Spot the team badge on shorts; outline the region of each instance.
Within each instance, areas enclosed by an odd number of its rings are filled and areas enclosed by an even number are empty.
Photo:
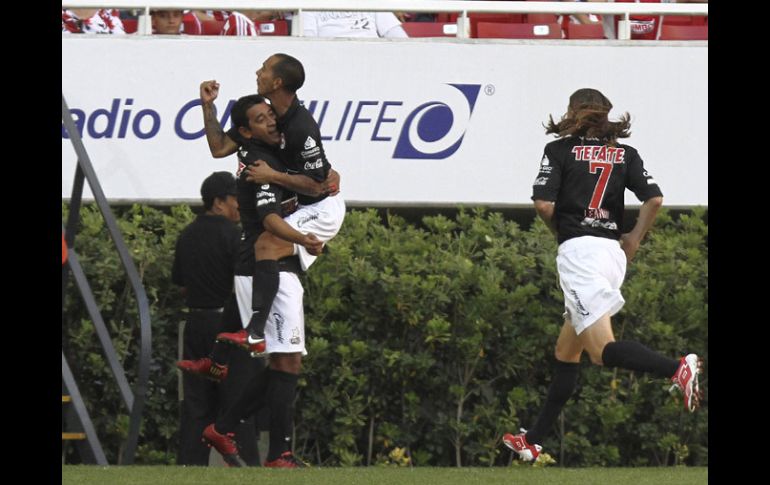
[[[299,332],[299,328],[296,327],[292,329],[292,336],[290,339],[290,343],[293,345],[299,345],[301,342],[300,334]]]

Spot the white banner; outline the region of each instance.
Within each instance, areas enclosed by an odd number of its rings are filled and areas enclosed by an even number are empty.
[[[256,70],[272,53],[283,52],[302,60],[308,77],[298,95],[319,122],[328,159],[342,175],[342,192],[349,205],[426,205],[485,204],[496,206],[528,206],[544,145],[552,140],[542,126],[550,113],[556,121],[565,112],[570,93],[587,86],[601,90],[614,104],[611,119],[627,111],[632,115],[632,137],[621,141],[638,148],[647,169],[661,186],[667,206],[708,205],[708,67],[707,46],[681,43],[667,45],[551,42],[545,41],[406,41],[284,38],[109,38],[75,35],[62,37],[62,91],[76,121],[106,196],[111,200],[198,201],[200,183],[211,171],[237,169],[237,158],[212,159],[206,142],[198,99],[199,82],[214,78],[222,84],[216,106],[229,129],[229,102],[256,91]],[[62,129],[62,198],[70,198],[76,158],[70,141]],[[626,203],[639,205],[630,192]]]

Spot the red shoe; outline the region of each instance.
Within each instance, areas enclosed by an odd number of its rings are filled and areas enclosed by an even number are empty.
[[[264,463],[263,467],[288,468],[304,468],[309,466],[306,463],[298,459],[293,455],[291,451],[287,451],[283,453],[278,458],[272,461],[268,461]]]
[[[176,366],[183,371],[190,374],[199,376],[218,382],[220,382],[226,378],[228,374],[228,366],[214,363],[210,358],[207,357],[196,360],[182,360],[177,362]]]
[[[221,434],[214,429],[214,422],[205,428],[202,435],[202,441],[220,453],[228,466],[237,467],[241,467],[245,466],[245,462],[239,457],[237,445],[233,439],[234,433]]]
[[[252,357],[260,357],[265,355],[266,346],[264,338],[254,339],[250,338],[246,330],[242,329],[237,332],[231,333],[221,333],[216,336],[216,341],[231,344],[248,351]]]
[[[685,408],[692,412],[699,407],[700,401],[700,394],[698,378],[701,371],[702,361],[698,358],[696,354],[690,354],[681,358],[679,367],[671,380],[673,383],[669,391],[673,391],[676,387],[683,392]]]
[[[502,440],[505,445],[506,446],[518,454],[519,458],[525,461],[533,461],[537,459],[542,449],[541,445],[530,445],[527,441],[525,435],[527,431],[522,428],[520,434],[514,435],[507,433],[503,436]]]

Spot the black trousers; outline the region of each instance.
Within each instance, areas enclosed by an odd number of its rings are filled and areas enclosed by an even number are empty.
[[[256,371],[258,362],[247,362],[248,366],[243,364],[230,367],[235,371],[221,384],[194,376],[183,374],[184,399],[181,404],[179,451],[177,457],[177,464],[207,466],[209,459],[209,448],[200,440],[204,428],[215,421],[218,415],[224,412],[235,394],[235,390],[245,380],[249,380]],[[217,334],[223,330],[223,313],[209,310],[190,310],[183,338],[183,360],[193,360],[206,357],[211,353]],[[259,462],[256,427],[253,418],[241,424],[236,430],[235,439],[239,446],[239,453],[247,464],[257,466]],[[231,352],[231,358],[257,360],[249,357],[247,352]]]

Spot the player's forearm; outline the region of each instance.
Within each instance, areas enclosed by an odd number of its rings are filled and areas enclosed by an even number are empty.
[[[313,197],[321,195],[323,192],[323,184],[307,176],[298,174],[290,174],[282,172],[276,172],[273,176],[271,182],[282,186],[292,191]]]
[[[555,205],[552,201],[536,200],[534,202],[535,208],[539,216],[544,222],[554,235],[557,236],[558,234],[556,226],[554,219],[554,213]]]
[[[232,140],[230,140],[222,129],[216,117],[215,111],[213,103],[202,103],[205,133],[211,154],[216,158],[221,158],[234,153],[237,148]]]
[[[663,197],[652,197],[643,203],[640,209],[639,215],[636,223],[629,235],[639,241],[643,240],[642,239],[652,226],[663,201]]]
[[[304,244],[304,235],[293,228],[277,214],[271,213],[266,216],[263,221],[263,224],[266,230],[276,236],[287,241],[302,245]]]

